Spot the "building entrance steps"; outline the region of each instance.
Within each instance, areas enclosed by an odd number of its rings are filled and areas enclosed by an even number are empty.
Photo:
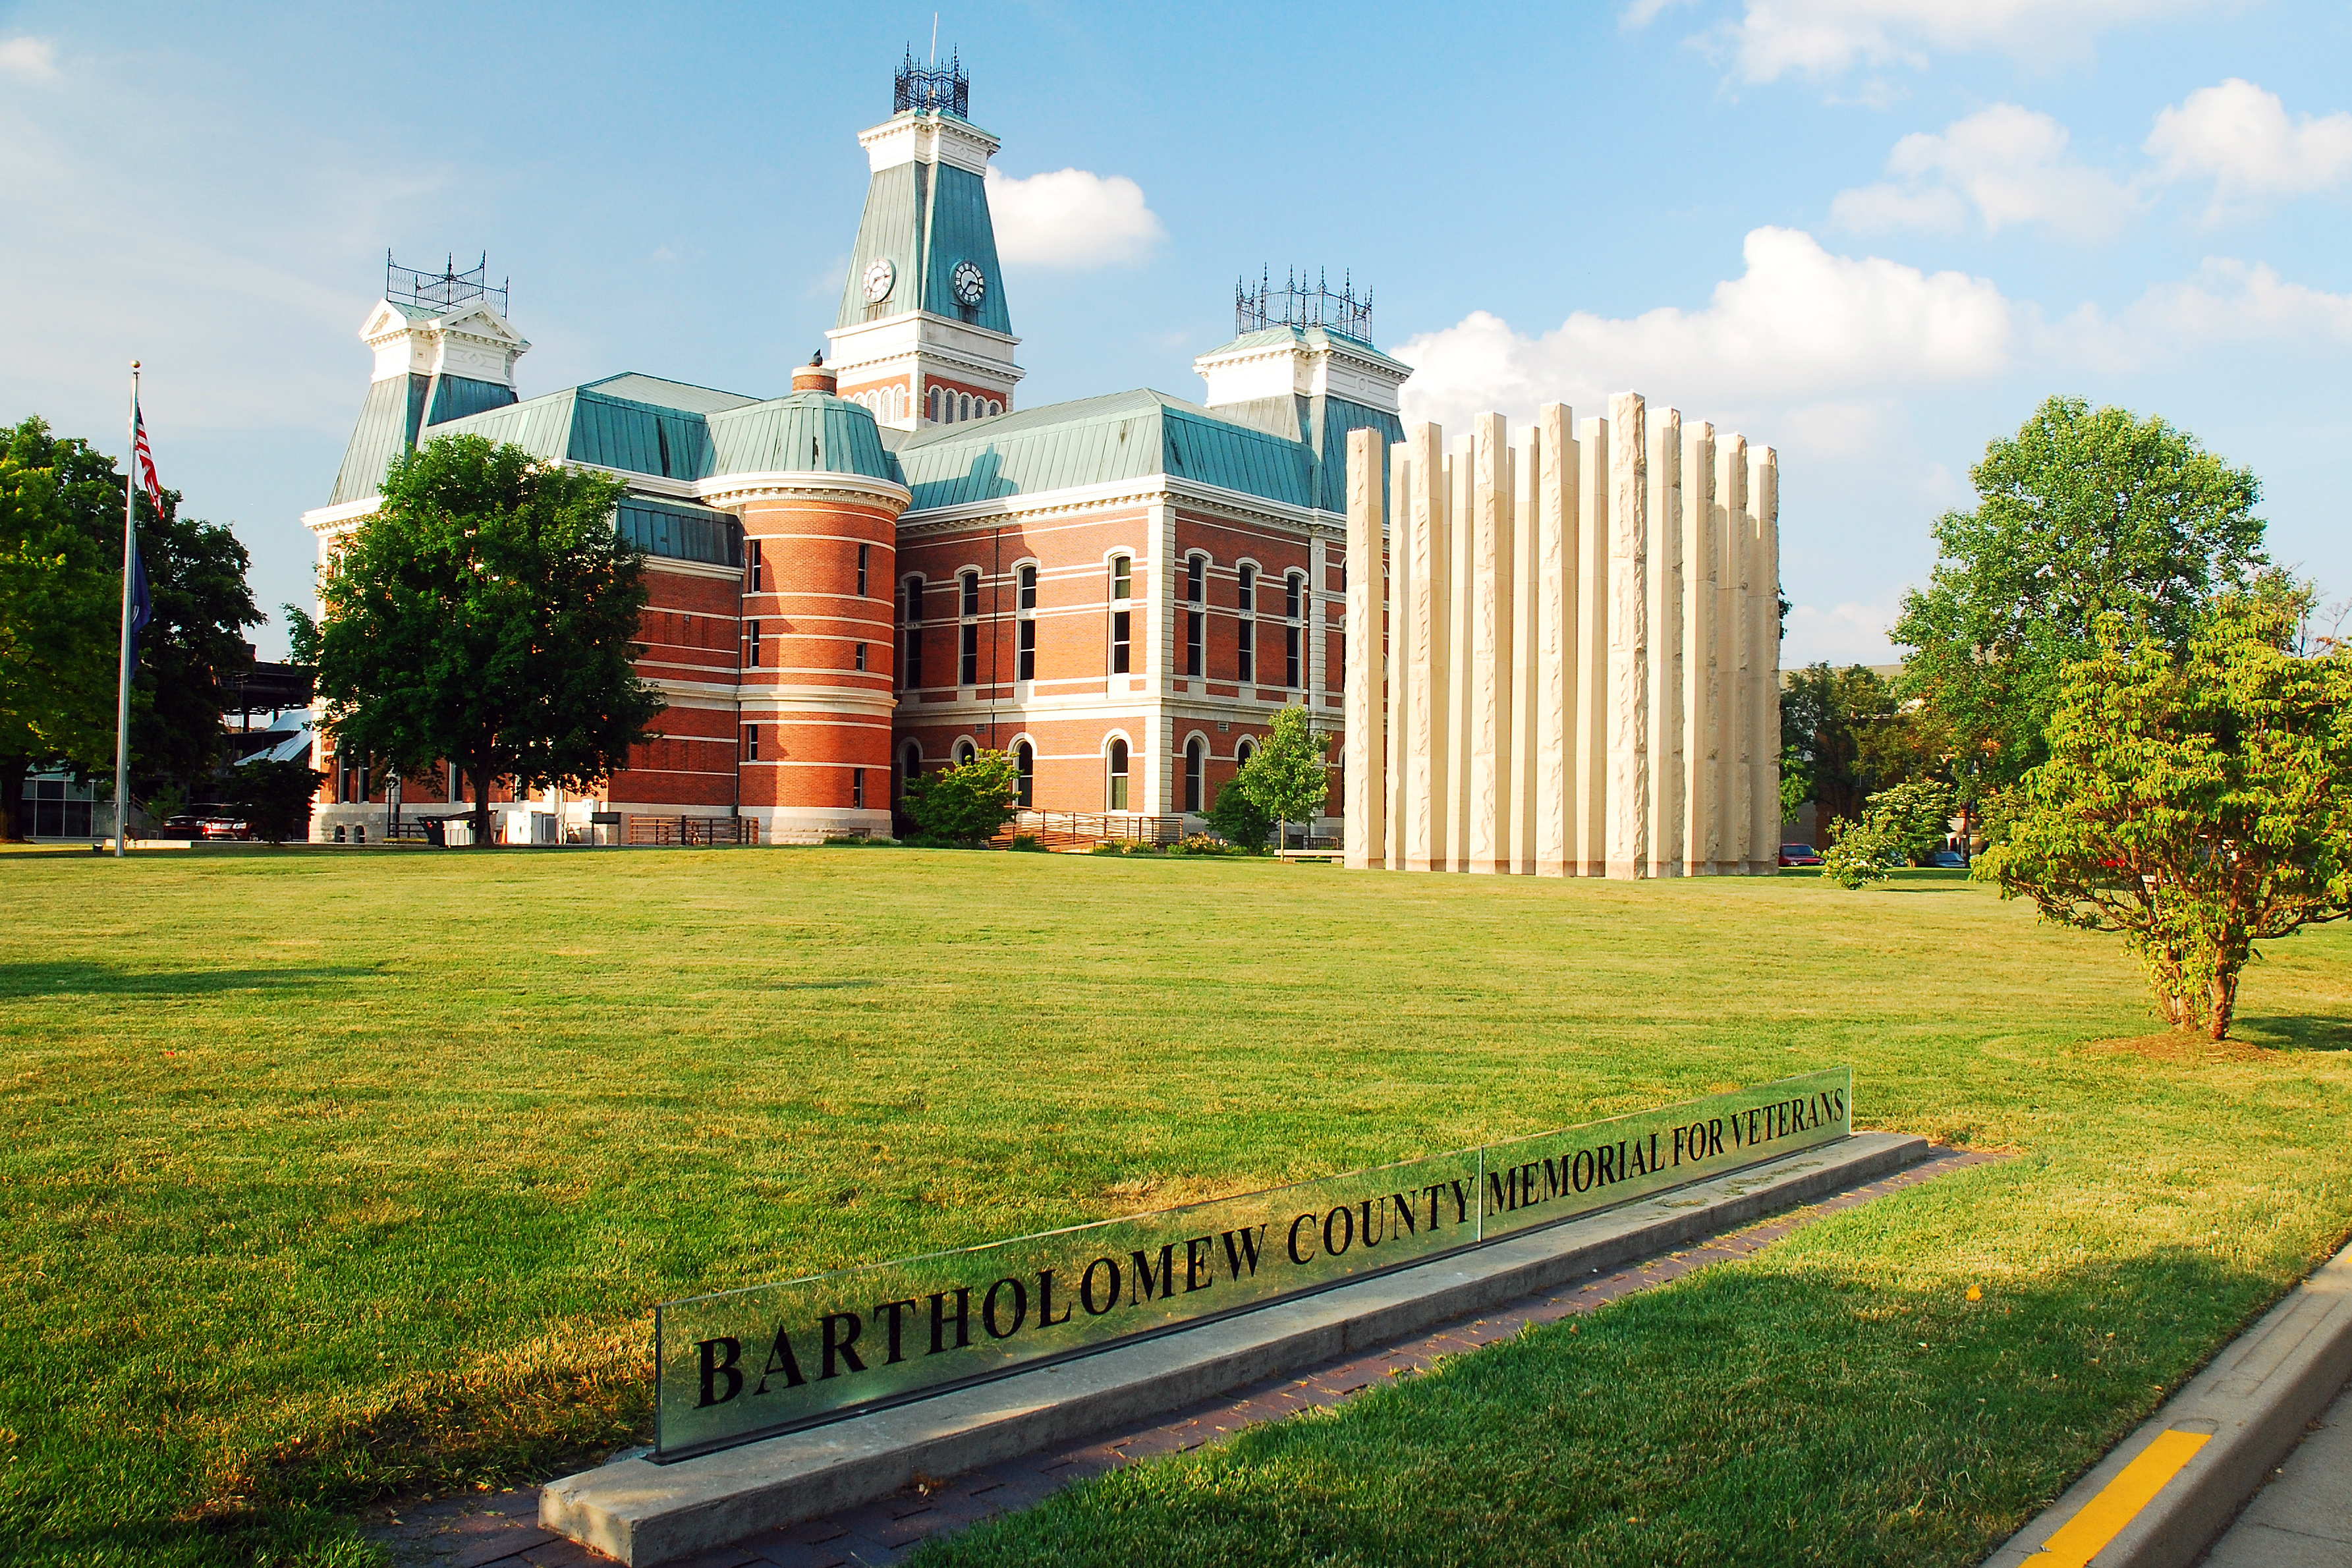
[[[1917,1136],[1863,1133],[1537,1231],[1523,1233],[1388,1274],[898,1406],[666,1465],[633,1457],[550,1483],[542,1491],[539,1525],[637,1568],[665,1563],[815,1518],[877,1502],[927,1477],[950,1477],[1153,1417],[1304,1368],[1357,1356],[1444,1323],[1585,1279],[1624,1262],[1724,1231],[1777,1210],[1813,1201],[1929,1158],[1931,1147]]]
[[[2352,1246],[2347,1246],[2220,1353],[2169,1402],[1987,1562],[1984,1568],[2186,1568],[2194,1563],[2300,1568],[2306,1563],[2352,1563],[2352,1434],[2344,1426],[2347,1380],[2352,1380]],[[2275,1479],[2280,1490],[2263,1494],[2219,1544],[2214,1539],[2266,1481]],[[2298,1451],[2309,1426],[2325,1411],[2320,1431]],[[2333,1535],[2311,1527],[2333,1510]]]

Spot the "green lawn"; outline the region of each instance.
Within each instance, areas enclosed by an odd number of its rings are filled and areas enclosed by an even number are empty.
[[[1857,1121],[2019,1154],[1821,1221],[1764,1254],[1187,1459],[1121,1472],[931,1551],[928,1563],[1185,1563],[1239,1541],[1256,1563],[1974,1563],[2343,1237],[2352,1221],[2352,940],[2337,927],[2283,942],[2247,978],[2238,1045],[2116,1044],[2154,1029],[2137,972],[2114,940],[2035,927],[2029,910],[1936,873],[1849,895],[1808,878],[1633,884],[1351,875],[1327,867],[905,851],[762,850],[8,855],[0,882],[17,937],[0,975],[0,1535],[16,1562],[85,1563],[370,1563],[352,1510],[394,1491],[532,1479],[645,1436],[653,1301],[1412,1156],[1843,1061],[1857,1069]]]

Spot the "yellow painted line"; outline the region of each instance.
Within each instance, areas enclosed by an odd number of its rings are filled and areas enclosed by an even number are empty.
[[[2210,1435],[2166,1429],[2047,1542],[2042,1551],[2027,1560],[2032,1568],[2083,1568],[2126,1526],[2210,1439]]]

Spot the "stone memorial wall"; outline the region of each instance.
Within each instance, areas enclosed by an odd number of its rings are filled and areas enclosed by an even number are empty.
[[[1436,425],[1416,425],[1391,448],[1368,429],[1349,437],[1344,758],[1345,864],[1353,868],[1622,878],[1771,874],[1779,863],[1779,624],[1776,453],[1621,393],[1604,417],[1577,423],[1567,405],[1548,405],[1516,436],[1500,415],[1483,415],[1449,444]]]

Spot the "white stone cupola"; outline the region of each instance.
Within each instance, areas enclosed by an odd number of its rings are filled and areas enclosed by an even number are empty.
[[[919,69],[908,56],[896,74],[892,118],[861,133],[870,169],[869,190],[827,356],[844,397],[862,402],[884,424],[904,429],[1008,410],[1021,376],[990,211],[986,176],[999,140],[968,121],[969,82],[958,61],[941,69]]]

